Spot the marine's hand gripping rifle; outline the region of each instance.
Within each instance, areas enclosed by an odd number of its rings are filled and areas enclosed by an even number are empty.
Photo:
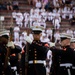
[[[9,59],[10,53],[10,49],[11,51],[10,47],[7,47],[7,50],[5,59],[4,66],[4,70],[6,70],[7,66],[10,65]],[[13,32],[13,30],[11,26],[9,36],[9,41],[13,41],[12,40],[13,34],[12,36]]]

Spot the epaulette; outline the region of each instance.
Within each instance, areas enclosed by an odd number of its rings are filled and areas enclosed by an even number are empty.
[[[49,47],[49,44],[47,43],[44,44],[45,47]]]

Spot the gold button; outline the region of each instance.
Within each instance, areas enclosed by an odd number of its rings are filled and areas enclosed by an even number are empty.
[[[37,56],[37,54],[34,55]]]
[[[33,63],[36,64],[37,62],[37,60],[34,60]]]
[[[38,42],[40,42],[39,40]]]
[[[30,49],[29,51],[31,51]]]
[[[33,49],[36,50],[36,48]]]
[[[34,53],[37,53],[37,51],[34,51]]]
[[[59,64],[61,63],[60,61]]]
[[[1,72],[4,73],[4,71]]]
[[[34,58],[37,59],[37,57]]]

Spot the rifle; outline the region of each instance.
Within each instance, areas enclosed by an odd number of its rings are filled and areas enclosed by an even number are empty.
[[[55,29],[53,27],[52,38],[52,42],[55,42],[54,33],[55,33]]]
[[[28,42],[26,45],[25,57],[25,75],[27,75],[27,73],[28,69],[27,71],[28,65]]]
[[[9,63],[10,66],[9,61],[10,50],[12,49],[8,48],[7,48],[7,51],[4,64],[4,69],[5,71]],[[14,28],[10,27],[10,31],[9,35],[10,33],[9,37],[10,35],[10,40],[8,41],[12,41],[12,37],[13,29]]]
[[[25,75],[27,75],[27,74],[28,68],[27,70],[28,66],[28,55],[29,51],[28,53],[29,47],[29,43],[27,41],[26,46],[25,57]],[[29,31],[29,26],[27,29],[27,34],[28,36],[30,32]]]

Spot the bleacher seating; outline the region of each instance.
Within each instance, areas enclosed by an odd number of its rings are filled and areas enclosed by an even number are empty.
[[[4,27],[7,29],[8,29],[12,26],[13,28],[15,25],[15,21],[12,20],[12,15],[11,14],[12,10],[7,11],[9,10],[0,10],[0,14],[5,17],[5,20],[3,22]],[[26,0],[18,0],[19,4],[19,7],[22,13],[27,12],[31,11],[30,10],[33,6],[32,5],[28,5],[28,1]],[[61,23],[60,31],[65,30],[67,29],[65,28],[70,28],[71,27],[74,31],[74,26],[72,27],[69,20],[65,19],[67,20],[62,20]],[[46,22],[47,24],[47,29],[49,27],[53,28],[53,26],[51,22]],[[21,31],[25,30],[23,29],[25,28],[21,28]]]

